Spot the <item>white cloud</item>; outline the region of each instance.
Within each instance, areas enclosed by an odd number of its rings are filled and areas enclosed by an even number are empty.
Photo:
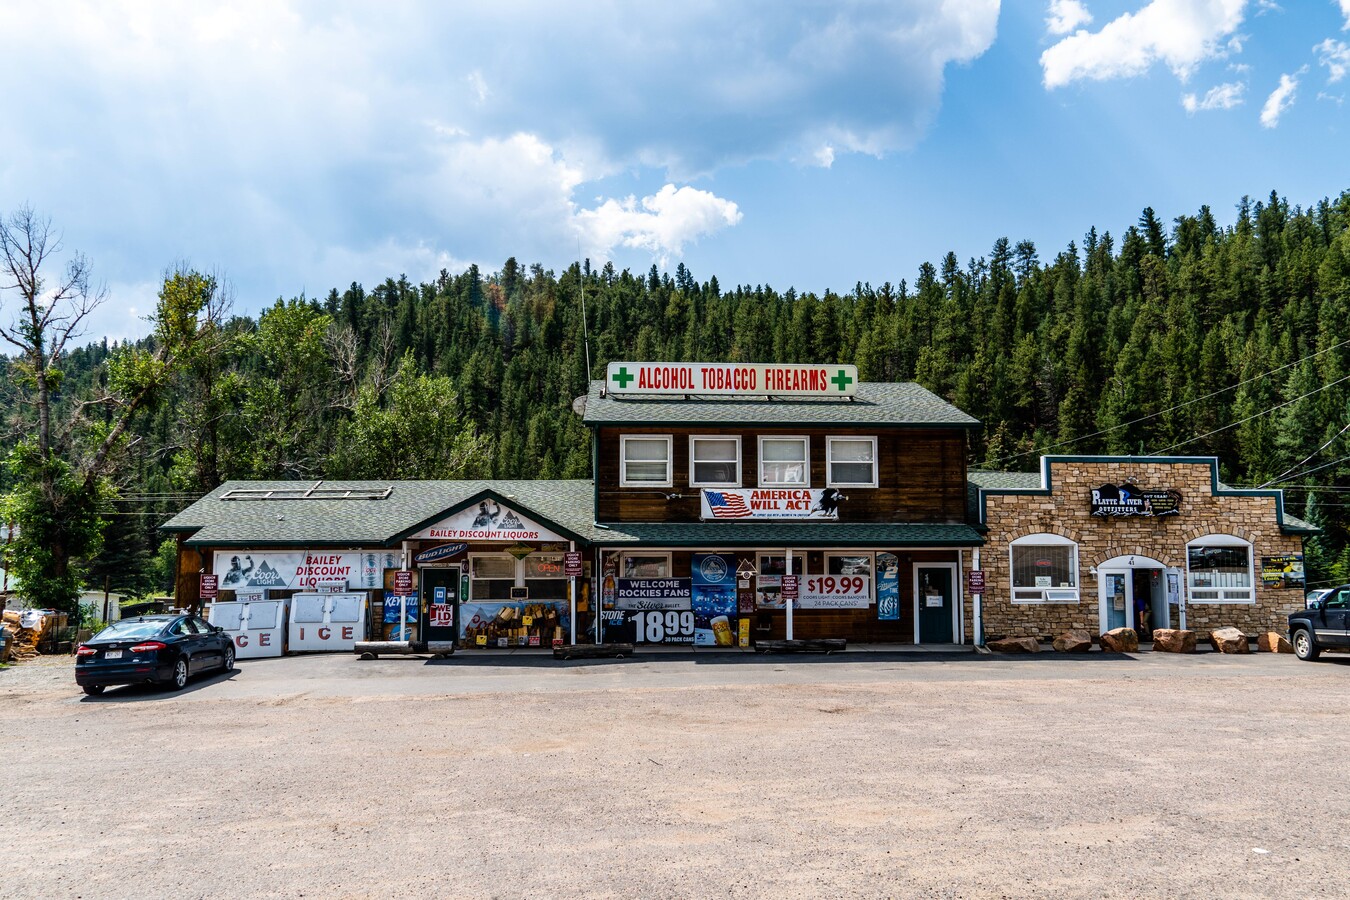
[[[1314,52],[1318,54],[1318,63],[1328,68],[1328,77],[1327,84],[1331,84],[1341,81],[1350,69],[1350,45],[1328,38],[1313,48]]]
[[[584,239],[603,256],[610,249],[618,245],[645,250],[662,259],[682,253],[685,244],[740,222],[742,214],[735,203],[718,197],[711,193],[686,186],[677,189],[673,184],[666,184],[655,195],[644,197],[639,203],[632,195],[621,201],[607,200],[594,209],[580,211],[575,217]]]
[[[1263,127],[1270,129],[1277,127],[1282,114],[1294,104],[1296,97],[1296,92],[1299,82],[1298,76],[1301,72],[1292,74],[1282,74],[1279,85],[1268,97],[1262,109],[1260,116],[1260,121]]]
[[[1350,0],[1339,0],[1339,4],[1343,15],[1347,23],[1342,27],[1346,30],[1350,30]]]
[[[140,0],[46,0],[42,3],[0,3],[0,75],[12,85],[41,72],[41,89],[8,92],[0,129],[0,211],[28,201],[67,228],[69,244],[84,249],[110,282],[152,282],[169,259],[189,258],[223,268],[237,284],[242,309],[297,291],[383,278],[392,263],[433,266],[444,260],[503,260],[507,255],[559,265],[573,258],[580,223],[627,221],[631,230],[600,228],[596,235],[617,235],[615,248],[666,254],[726,227],[726,218],[693,216],[686,186],[720,169],[760,159],[826,166],[846,153],[882,154],[911,147],[921,139],[941,104],[946,67],[978,58],[995,40],[1000,0],[837,0],[751,0],[747,5],[698,0],[676,4],[615,4],[608,0],[499,0],[493,4],[363,3],[352,0],[241,0],[228,4],[147,4]],[[621,173],[641,180],[635,194],[652,198],[655,210],[635,201],[627,217],[596,214],[583,221],[576,199],[588,185]],[[732,202],[697,190],[707,209]]]
[[[1051,89],[1084,79],[1102,80],[1140,75],[1157,62],[1165,63],[1183,82],[1204,61],[1241,50],[1241,38],[1233,34],[1243,20],[1243,13],[1247,0],[1153,0],[1137,12],[1123,14],[1095,32],[1080,31],[1063,39],[1046,50],[1040,58],[1045,88]]]
[[[1047,29],[1051,34],[1060,35],[1067,34],[1093,21],[1093,17],[1080,0],[1051,0],[1048,7],[1046,22]]]
[[[1181,103],[1189,114],[1193,114],[1198,111],[1223,110],[1233,109],[1244,102],[1243,97],[1246,87],[1246,83],[1236,82],[1221,84],[1212,88],[1199,100],[1194,92],[1183,95]]]

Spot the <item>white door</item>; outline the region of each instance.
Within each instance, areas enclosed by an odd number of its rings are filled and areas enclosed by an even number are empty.
[[[1099,607],[1101,627],[1102,632],[1123,627],[1134,628],[1132,570],[1099,571]]]

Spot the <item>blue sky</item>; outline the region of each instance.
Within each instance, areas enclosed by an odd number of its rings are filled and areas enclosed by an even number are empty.
[[[8,86],[0,119],[0,212],[30,204],[63,231],[65,247],[85,252],[111,297],[89,326],[89,337],[138,335],[164,269],[182,261],[226,276],[239,311],[252,313],[276,299],[405,274],[417,281],[473,263],[494,272],[508,256],[559,271],[582,253],[639,271],[685,263],[697,278],[817,291],[913,278],[919,265],[954,251],[962,261],[987,253],[995,238],[1031,239],[1048,259],[1091,226],[1118,234],[1151,205],[1165,221],[1209,203],[1225,224],[1242,194],[1263,198],[1273,189],[1302,206],[1350,188],[1345,97],[1350,91],[1350,0],[1032,0],[1001,6],[996,0],[639,3],[502,0],[489,4],[295,2],[256,0],[225,5],[79,0],[16,1],[0,6],[0,67]]]

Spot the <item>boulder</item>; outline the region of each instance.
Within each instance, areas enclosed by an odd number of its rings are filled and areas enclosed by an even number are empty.
[[[1197,641],[1195,632],[1191,630],[1169,629],[1153,629],[1153,647],[1155,651],[1179,653],[1192,653],[1196,651]]]
[[[1090,633],[1084,630],[1070,630],[1060,634],[1054,638],[1052,645],[1055,651],[1070,653],[1086,653],[1092,648],[1092,637]]]
[[[1034,637],[1009,637],[991,641],[986,644],[988,648],[996,652],[1009,653],[1033,653],[1040,652],[1039,641]]]
[[[1225,627],[1212,630],[1209,638],[1211,646],[1218,652],[1230,654],[1244,654],[1250,652],[1249,642],[1246,635],[1239,629],[1232,627]]]
[[[1286,653],[1293,653],[1293,647],[1287,638],[1279,632],[1262,632],[1258,637],[1258,649],[1265,652]]]
[[[1115,628],[1101,635],[1100,642],[1103,651],[1123,653],[1138,651],[1139,646],[1137,633],[1133,629],[1127,628]]]

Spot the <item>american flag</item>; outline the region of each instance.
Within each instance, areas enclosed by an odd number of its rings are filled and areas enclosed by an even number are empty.
[[[752,511],[748,508],[743,498],[738,494],[728,494],[716,491],[704,491],[705,497],[709,507],[715,518],[741,518],[753,516]]]

